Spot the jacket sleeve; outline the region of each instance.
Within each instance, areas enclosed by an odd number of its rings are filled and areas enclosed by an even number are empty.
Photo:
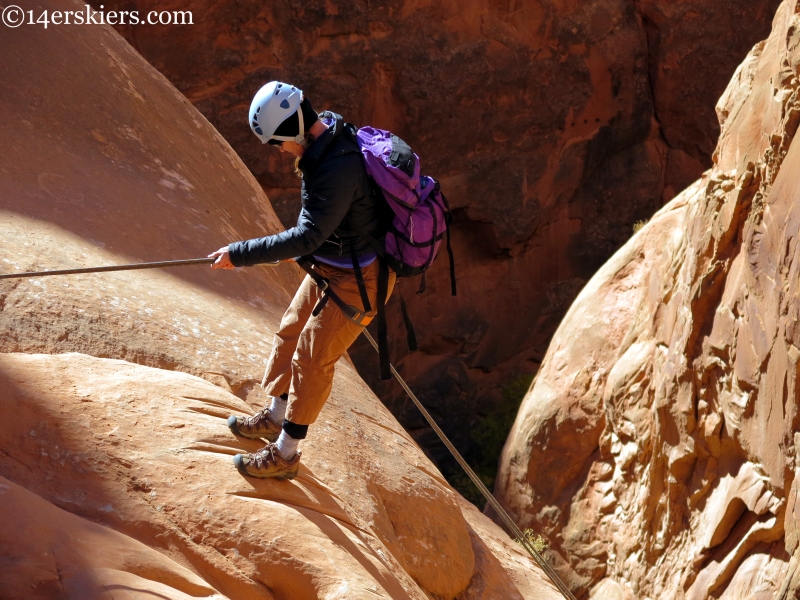
[[[326,161],[314,174],[311,188],[304,191],[304,204],[295,227],[274,235],[233,243],[228,247],[232,264],[237,267],[277,261],[310,254],[319,248],[331,235],[341,223],[349,210],[354,197],[358,179],[353,176],[352,160],[361,160],[360,154],[350,153]]]

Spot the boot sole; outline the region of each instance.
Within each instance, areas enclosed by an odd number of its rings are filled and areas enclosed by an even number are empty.
[[[237,420],[235,416],[230,416],[227,421],[227,424],[231,432],[235,435],[249,439],[263,439],[274,443],[278,438],[280,434],[279,433],[267,435],[263,435],[249,434],[239,431]]]

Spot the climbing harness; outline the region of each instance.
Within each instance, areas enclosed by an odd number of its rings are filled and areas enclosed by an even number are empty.
[[[519,543],[523,546],[561,594],[568,600],[576,600],[574,595],[529,539],[516,524],[454,446],[391,363],[389,363],[391,373],[414,403],[424,417],[459,464]],[[159,268],[214,263],[216,258],[191,259],[72,269],[6,274],[0,274],[0,279],[26,278],[48,276]],[[317,316],[330,298],[341,309],[347,318],[363,327],[362,332],[374,349],[380,353],[379,345],[362,323],[369,315],[345,303],[330,289],[326,280],[313,270],[309,262],[302,259],[296,259],[298,263],[309,275],[323,292],[323,297],[311,313]],[[385,302],[385,297],[378,300]],[[278,263],[267,263],[273,265]]]

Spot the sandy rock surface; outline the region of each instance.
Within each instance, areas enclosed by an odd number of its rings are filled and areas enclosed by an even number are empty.
[[[338,366],[331,399],[304,444],[303,473],[293,482],[249,481],[236,473],[230,456],[260,446],[231,436],[223,421],[231,413],[248,414],[266,401],[257,386],[277,323],[299,279],[296,269],[288,264],[233,272],[213,272],[207,267],[0,281],[0,515],[0,598],[136,598],[149,596],[248,599],[365,598],[494,598],[492,589],[506,590],[510,598],[555,598],[555,592],[509,538],[461,500],[345,359]],[[99,26],[44,28],[28,26],[4,30],[0,40],[0,133],[4,154],[0,166],[0,273],[204,256],[229,241],[278,230],[279,224],[263,191],[224,140],[188,102],[110,28]],[[31,6],[31,10],[79,10],[82,5],[63,0]]]
[[[322,424],[304,449],[308,459],[292,483],[244,479],[232,467],[232,454],[259,449],[260,442],[234,438],[225,425],[226,416],[252,410],[239,397],[195,376],[79,354],[47,355],[1,354],[3,413],[15,415],[0,426],[3,451],[0,468],[10,494],[0,498],[9,524],[26,514],[24,498],[32,497],[34,515],[45,504],[43,527],[6,528],[4,546],[18,554],[15,561],[33,573],[29,579],[10,569],[1,578],[19,587],[46,590],[62,570],[83,585],[107,585],[103,569],[120,571],[183,591],[192,584],[209,596],[219,593],[231,598],[426,598],[425,590],[437,597],[489,598],[473,589],[474,546],[482,556],[478,580],[487,579],[523,599],[507,572],[463,517],[454,494],[403,431],[377,426],[380,417],[353,396],[339,419]],[[63,569],[59,552],[31,565],[35,548],[13,546],[18,536],[47,550],[49,540],[74,537],[54,527],[61,518],[68,522],[77,544]],[[140,570],[126,568],[130,554],[142,556]],[[508,540],[499,555],[515,553]],[[102,536],[109,538],[110,552],[103,551]]]
[[[424,401],[447,416],[447,427],[462,447],[480,453],[470,437],[478,421],[493,417],[501,402],[501,388],[518,375],[536,372],[550,339],[574,298],[592,275],[629,238],[634,222],[646,219],[709,168],[719,131],[714,106],[734,71],[755,43],[765,38],[779,0],[542,0],[496,1],[393,0],[378,2],[280,0],[257,4],[191,0],[163,0],[158,10],[193,10],[194,25],[169,28],[120,27],[133,46],[173,82],[224,135],[267,191],[283,222],[294,223],[298,210],[298,181],[276,153],[267,153],[246,125],[246,112],[254,92],[269,79],[296,82],[320,108],[334,108],[358,125],[369,124],[393,130],[415,147],[427,171],[439,177],[456,214],[455,241],[459,282],[459,297],[451,298],[445,258],[435,266],[424,295],[414,296],[418,283],[401,286],[419,334],[422,352],[408,356],[396,294],[390,308],[394,354],[403,374],[424,392]],[[353,357],[361,373],[384,398],[392,398],[391,410],[434,453],[442,448],[398,389],[380,383],[371,347],[359,343]],[[105,7],[153,9],[150,1],[102,0]]]
[[[590,599],[787,599],[800,593],[797,465],[800,343],[797,338],[800,208],[797,199],[800,146],[794,142],[800,118],[800,5],[794,0],[781,4],[769,39],[757,45],[739,68],[717,107],[722,130],[712,169],[662,210],[607,263],[580,294],[556,334],[537,378],[525,400],[503,453],[496,493],[524,525],[538,530],[551,540],[551,557],[574,588],[590,592]]]

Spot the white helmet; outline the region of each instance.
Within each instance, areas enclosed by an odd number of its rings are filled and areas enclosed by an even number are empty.
[[[305,133],[302,112],[299,108],[302,100],[302,90],[288,84],[276,81],[272,81],[261,88],[256,94],[251,103],[249,114],[250,127],[263,143],[267,143],[271,139],[282,141],[293,141],[305,146]],[[297,112],[299,123],[299,132],[297,136],[275,136],[274,133],[281,123],[295,113]]]

